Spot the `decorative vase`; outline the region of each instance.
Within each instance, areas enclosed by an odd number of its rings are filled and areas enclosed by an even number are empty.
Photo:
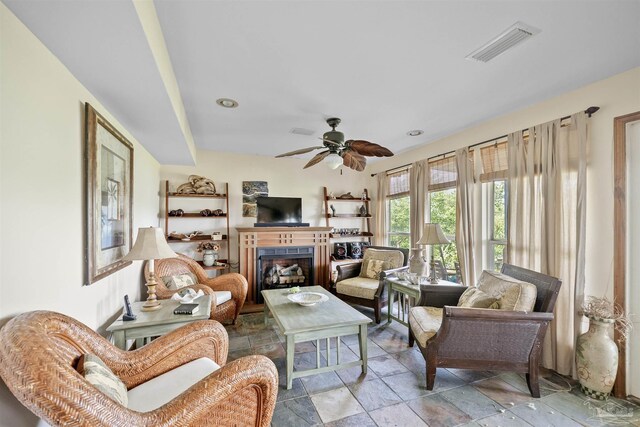
[[[215,264],[217,257],[217,253],[213,250],[204,250],[203,260],[203,264],[206,266],[212,266]]]
[[[618,364],[618,349],[610,334],[614,320],[587,316],[590,321],[588,331],[578,337],[576,345],[576,363],[579,380],[582,391],[589,397],[602,400],[607,399],[613,387],[617,372]]]
[[[412,248],[411,253],[409,259],[409,270],[411,273],[415,273],[418,277],[427,275],[428,267],[428,263],[424,255],[422,248]]]

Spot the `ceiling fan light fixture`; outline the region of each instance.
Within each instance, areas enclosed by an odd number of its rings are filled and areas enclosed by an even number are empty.
[[[421,135],[425,132],[422,130],[417,129],[415,130],[411,130],[407,132],[407,135],[413,137]]]
[[[334,170],[341,166],[343,164],[343,160],[341,156],[336,153],[330,153],[325,159],[325,163],[329,168]]]
[[[216,100],[216,103],[220,106],[226,108],[235,108],[239,106],[238,102],[232,99],[228,98],[220,98]]]

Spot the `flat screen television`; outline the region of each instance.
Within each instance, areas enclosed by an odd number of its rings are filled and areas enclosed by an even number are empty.
[[[275,197],[256,197],[257,209],[257,221],[256,226],[300,226],[309,225],[302,223],[302,198]]]

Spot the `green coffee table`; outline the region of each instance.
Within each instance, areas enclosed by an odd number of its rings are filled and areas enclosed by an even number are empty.
[[[325,302],[308,307],[301,306],[288,300],[289,290],[285,289],[263,290],[265,317],[266,322],[270,311],[281,332],[286,338],[286,367],[287,389],[291,389],[293,379],[310,375],[361,365],[363,374],[367,372],[367,324],[371,322],[369,318],[336,297],[320,286],[302,287],[303,292],[315,292],[327,295],[329,299]],[[295,343],[303,342],[316,340],[316,369],[293,371]],[[340,336],[359,334],[359,344],[360,360],[342,363],[340,359]],[[320,367],[320,339],[326,339],[326,352],[327,366]],[[330,340],[336,336],[336,363],[331,365],[331,357]]]

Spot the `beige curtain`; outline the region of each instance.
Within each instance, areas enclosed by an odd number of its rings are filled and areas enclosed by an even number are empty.
[[[555,309],[555,317],[546,335],[543,351],[543,365],[565,375],[575,375],[574,358],[574,344],[580,329],[580,317],[577,312],[584,298],[584,288],[586,213],[586,153],[588,141],[586,116],[583,112],[571,116],[569,125],[561,126],[561,120],[556,120],[530,128],[526,140],[521,131],[508,135],[508,155],[509,171],[508,175],[509,219],[507,258],[510,263],[561,278],[563,282]]]
[[[427,161],[424,160],[413,163],[410,169],[410,230],[411,234],[410,236],[411,248],[416,247],[416,242],[420,239],[426,220],[427,193],[428,165]]]
[[[455,157],[457,173],[456,190],[456,246],[463,284],[467,286],[474,286],[476,282],[476,274],[481,265],[481,251],[477,247],[481,242],[481,227],[480,220],[481,194],[480,181],[474,172],[474,160],[467,147],[455,151]]]
[[[376,175],[377,186],[376,197],[376,205],[374,223],[375,224],[374,231],[374,236],[373,240],[376,246],[387,246],[387,229],[386,231],[387,217],[386,200],[388,192],[388,178],[386,172],[381,172]]]

